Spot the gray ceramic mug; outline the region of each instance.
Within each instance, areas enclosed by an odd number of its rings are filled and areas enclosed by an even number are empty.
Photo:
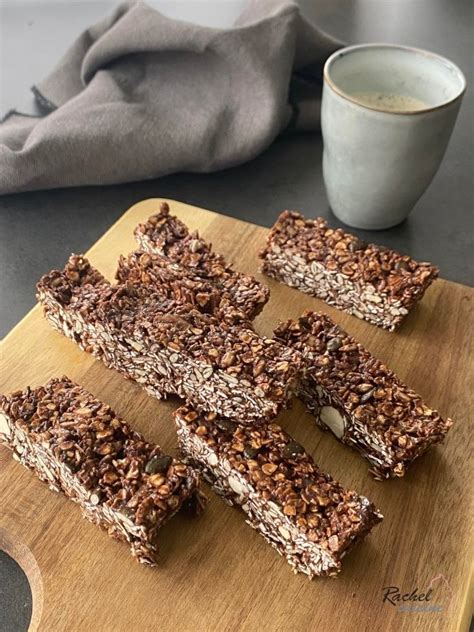
[[[406,218],[437,172],[450,138],[466,86],[464,75],[456,65],[442,57],[422,50],[390,44],[366,44],[344,48],[333,54],[325,64],[321,121],[324,144],[323,171],[329,203],[335,215],[346,224],[363,229],[382,229],[396,225]]]

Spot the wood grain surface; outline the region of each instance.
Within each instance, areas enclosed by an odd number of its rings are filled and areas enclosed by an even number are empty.
[[[79,507],[49,489],[13,459],[6,447],[0,447],[0,544],[19,558],[32,584],[35,617],[31,627],[46,631],[244,630],[387,631],[397,630],[454,631],[467,629],[472,609],[471,510],[473,476],[470,443],[472,312],[473,289],[439,279],[396,334],[386,332],[327,306],[322,302],[260,276],[271,288],[271,299],[256,323],[257,330],[268,335],[280,319],[297,316],[306,308],[323,309],[393,369],[431,405],[456,421],[445,442],[417,461],[403,479],[377,483],[368,475],[368,463],[328,434],[320,431],[299,401],[280,417],[281,424],[308,449],[319,465],[343,483],[374,500],[386,518],[344,561],[342,573],[336,578],[309,580],[304,576],[292,574],[290,566],[245,522],[243,513],[226,505],[209,490],[210,504],[199,520],[178,516],[163,531],[161,540],[162,562],[160,568],[144,568],[130,556],[127,546],[113,541],[99,529],[81,518]],[[179,400],[157,401],[50,328],[36,307],[20,322],[1,344],[0,393],[38,384],[65,373],[111,405],[138,430],[168,450],[176,450],[176,439],[171,414]],[[213,244],[241,271],[259,275],[257,253],[265,241],[266,229],[170,200],[171,210]],[[111,278],[119,255],[134,250],[133,227],[158,209],[160,200],[147,200],[132,207],[87,253],[93,264]],[[424,612],[405,611],[383,600],[383,588],[397,585],[402,593],[432,589],[431,601],[403,604],[432,609]]]

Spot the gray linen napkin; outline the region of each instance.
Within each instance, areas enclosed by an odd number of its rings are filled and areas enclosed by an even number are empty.
[[[304,20],[297,5],[286,0],[252,0],[231,29],[209,28],[167,18],[144,3],[129,2],[122,4],[106,19],[91,27],[78,38],[48,77],[33,88],[36,98],[49,113],[42,118],[28,117],[12,112],[0,126],[0,193],[80,185],[108,184],[151,178],[178,171],[207,172],[229,167],[252,159],[268,146],[280,132],[290,126],[300,130],[318,128],[322,69],[325,59],[341,44]]]

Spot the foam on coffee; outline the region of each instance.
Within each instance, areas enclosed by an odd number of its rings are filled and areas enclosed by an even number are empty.
[[[381,110],[400,111],[414,111],[426,109],[430,107],[426,102],[409,96],[398,94],[394,94],[372,91],[370,92],[357,92],[352,94],[351,96],[362,104]]]

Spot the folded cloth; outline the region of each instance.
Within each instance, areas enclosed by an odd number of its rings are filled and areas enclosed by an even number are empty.
[[[127,2],[117,7],[110,17],[91,27],[80,36],[46,79],[33,88],[36,97],[49,114],[38,118],[11,113],[0,126],[0,193],[69,186],[116,183],[151,178],[178,171],[209,172],[242,163],[258,155],[287,127],[310,129],[318,128],[322,69],[325,60],[340,44],[304,19],[297,4],[284,0],[252,0],[231,29],[209,28],[168,18],[141,2]]]

